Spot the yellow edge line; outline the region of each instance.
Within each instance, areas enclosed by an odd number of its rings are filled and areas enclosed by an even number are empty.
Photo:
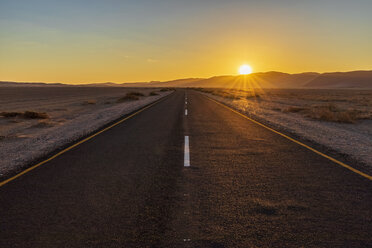
[[[246,119],[247,119],[253,122],[258,125],[263,127],[275,133],[280,135],[285,138],[306,148],[319,155],[330,160],[339,165],[363,177],[372,181],[372,176],[371,176],[356,169],[348,165],[317,150],[305,144],[286,135],[267,126],[231,108],[207,96],[206,96],[208,99],[222,106],[239,115]]]
[[[1,187],[10,182],[23,175],[40,166],[56,158],[77,146],[87,141],[104,132],[131,118],[136,115],[145,110],[160,102],[164,100],[167,96],[164,96],[166,97],[160,99],[149,105],[126,117],[111,125],[103,129],[84,139],[64,149],[56,154],[45,160],[33,166],[28,168],[12,177],[1,182],[0,183],[0,187]]]

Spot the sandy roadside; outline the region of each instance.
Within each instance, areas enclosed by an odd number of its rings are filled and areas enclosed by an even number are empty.
[[[35,128],[31,129],[32,135],[25,135],[7,139],[2,139],[0,143],[0,177],[4,177],[16,171],[26,167],[31,163],[64,146],[99,129],[103,126],[129,113],[137,110],[172,93],[168,92],[158,92],[158,95],[144,97],[136,101],[130,101],[111,105],[107,107],[94,109],[84,113],[79,113],[79,115],[74,115],[70,113],[66,114],[64,122],[60,124],[46,128]]]
[[[313,120],[309,119],[297,114],[291,113],[286,113],[274,110],[278,107],[276,102],[270,103],[267,102],[263,103],[251,101],[238,100],[228,99],[207,93],[202,93],[243,113],[252,118],[265,123],[278,130],[294,134],[304,140],[314,142],[330,150],[346,156],[358,162],[364,167],[366,171],[372,172],[372,134],[369,127],[372,126],[372,120],[365,120],[357,124],[351,124],[337,123]]]

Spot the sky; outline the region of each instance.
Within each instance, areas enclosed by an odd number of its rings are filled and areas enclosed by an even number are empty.
[[[0,81],[9,81],[83,83],[108,82],[135,82],[165,80],[194,77],[206,77],[237,74],[240,64],[250,64],[255,72],[276,71],[295,73],[312,71],[321,72],[361,70],[372,70],[372,0],[182,0],[6,0],[0,0]]]

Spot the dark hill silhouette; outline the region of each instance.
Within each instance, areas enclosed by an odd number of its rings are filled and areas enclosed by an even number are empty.
[[[180,79],[168,81],[162,82],[156,81],[158,82],[150,82],[145,84],[146,86],[151,87],[187,87],[186,85],[204,80],[205,79],[199,78],[188,78],[186,79]],[[124,83],[123,85],[125,85]]]
[[[247,88],[372,88],[372,71],[359,71],[345,72],[325,73],[321,74],[312,72],[293,74],[272,71],[270,72],[265,72],[253,73],[249,75],[228,76],[217,76],[205,79],[199,78],[194,78],[180,79],[162,82],[158,81],[145,82],[123,83],[119,84],[110,82],[102,83],[85,84],[73,85],[57,83],[52,84],[40,83],[34,83],[0,82],[0,87],[14,87],[18,86],[37,87],[43,87],[47,86],[54,87],[69,87],[73,86],[78,87],[193,87],[216,88],[238,88],[242,89]]]
[[[345,72],[325,73],[320,75],[306,84],[305,83],[305,87],[318,88],[372,88],[372,71],[354,71],[350,72]]]
[[[229,76],[218,76],[206,79],[191,79],[177,80],[152,84],[146,84],[146,86],[169,87],[189,87],[232,88],[300,88],[305,84],[319,75],[318,73],[312,73],[290,74],[278,72],[266,72],[264,73],[254,73],[249,75]]]
[[[51,83],[33,82],[18,82],[4,81],[0,81],[0,87],[46,87],[50,86],[52,87],[56,87],[71,86],[67,84],[57,83]]]

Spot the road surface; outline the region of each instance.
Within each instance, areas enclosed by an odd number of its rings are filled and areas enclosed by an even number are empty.
[[[254,123],[219,105],[197,92],[190,90],[177,90],[174,94],[118,125],[20,177],[0,187],[0,247],[211,247],[372,247],[372,182],[297,144]]]

